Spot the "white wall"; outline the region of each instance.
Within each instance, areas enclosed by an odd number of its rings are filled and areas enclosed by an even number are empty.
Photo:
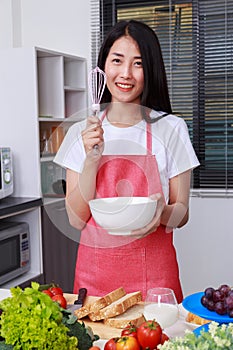
[[[233,274],[232,270],[233,262],[233,198],[200,198],[192,197],[190,201],[190,219],[188,224],[184,227],[175,231],[175,244],[177,248],[178,257],[180,265],[181,278],[184,294],[187,295],[196,291],[201,291],[208,286],[212,286],[216,288],[223,283],[227,283],[233,286]]]
[[[192,197],[190,201],[190,222],[183,228],[175,231],[174,238],[180,265],[181,279],[185,295],[201,290],[210,285],[216,287],[222,283],[233,284],[233,274],[231,269],[233,265],[233,256],[232,252],[233,242],[233,199],[215,198],[200,198]],[[90,0],[10,0],[0,0],[0,48],[20,46],[37,46],[79,55],[86,57],[90,67]]]
[[[28,47],[34,46],[41,47],[85,57],[90,61],[90,37],[91,33],[90,26],[90,0],[75,0],[0,0],[0,48],[23,46]]]
[[[7,0],[0,0],[0,48],[7,48],[12,47],[12,35],[13,37],[12,30],[12,10],[11,1]]]

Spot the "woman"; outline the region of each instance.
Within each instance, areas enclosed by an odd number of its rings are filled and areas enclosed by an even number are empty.
[[[140,290],[144,298],[148,289],[156,286],[173,288],[179,303],[183,299],[175,250],[173,244],[173,228],[182,227],[188,220],[191,170],[199,164],[192,146],[184,120],[172,114],[167,85],[164,64],[158,39],[153,30],[143,23],[132,20],[117,23],[107,36],[100,50],[98,65],[106,73],[107,83],[101,102],[107,104],[99,117],[92,117],[71,127],[56,157],[55,161],[67,168],[67,182],[66,205],[71,225],[82,231],[77,260],[74,287],[75,294],[80,287],[86,287],[90,295],[101,296],[121,286],[128,292]],[[91,215],[88,201],[96,197],[113,197],[115,196],[150,196],[158,199],[158,209],[155,216],[148,225],[132,232],[130,237],[111,236],[95,223]],[[94,150],[94,145],[98,145],[98,154]]]

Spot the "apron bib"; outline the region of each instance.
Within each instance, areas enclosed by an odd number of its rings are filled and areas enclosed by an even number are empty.
[[[78,293],[79,288],[86,287],[89,295],[98,296],[102,296],[122,286],[128,293],[140,290],[144,300],[147,290],[154,287],[165,287],[172,288],[176,295],[178,303],[182,301],[183,297],[179,277],[179,271],[177,262],[175,249],[173,245],[173,233],[165,233],[165,227],[161,225],[156,231],[143,238],[126,236],[113,236],[108,234],[105,230],[98,226],[92,217],[91,217],[82,232],[77,255],[77,259],[75,272],[74,293]],[[151,125],[147,123],[147,155],[120,155],[108,156],[103,155],[98,170],[96,182],[96,198],[123,196],[149,196],[152,194],[159,193],[163,194],[156,158],[152,153],[152,146]]]

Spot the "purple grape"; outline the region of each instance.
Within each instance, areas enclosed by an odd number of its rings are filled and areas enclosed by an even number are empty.
[[[232,309],[228,311],[228,316],[232,318],[233,318],[233,309]]]
[[[231,290],[230,286],[226,284],[221,285],[218,289],[222,292],[220,293],[223,293],[226,297],[228,294]]]
[[[225,302],[227,308],[231,310],[233,309],[233,295],[230,295],[226,297]]]
[[[227,310],[225,304],[224,306],[224,302],[220,301],[218,301],[215,305],[215,309],[214,309],[216,313],[220,314],[218,315],[223,315],[227,313]]]
[[[214,304],[213,300],[209,300],[208,302],[207,309],[211,311],[214,311],[215,309],[215,302]]]
[[[209,288],[206,288],[204,292],[205,296],[209,299],[212,299],[213,295],[213,293],[215,290],[215,289],[211,287],[207,287]]]
[[[204,294],[201,298],[201,302],[204,307],[208,307],[209,300]]]
[[[216,289],[213,293],[213,300],[215,303],[220,301],[224,301],[225,297],[225,296],[221,291],[217,289],[217,291]]]

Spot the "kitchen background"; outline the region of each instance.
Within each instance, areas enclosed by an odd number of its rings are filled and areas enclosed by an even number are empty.
[[[52,0],[0,0],[0,64],[6,64],[0,72],[9,71],[12,86],[16,86],[18,90],[26,88],[25,83],[30,84],[34,71],[21,66],[21,75],[14,74],[13,67],[13,61],[7,60],[1,62],[1,57],[6,49],[19,48],[30,48],[37,47],[61,53],[68,56],[73,55],[86,59],[86,65],[87,73],[91,66],[91,1],[71,0],[62,1]],[[210,196],[201,191],[192,193],[190,200],[190,221],[184,228],[175,230],[174,238],[177,251],[183,288],[185,295],[201,290],[210,285],[217,287],[222,283],[233,284],[231,267],[233,263],[232,247],[233,243],[233,217],[232,213],[233,203],[232,194],[222,194]],[[39,162],[35,159],[38,151],[33,143],[36,120],[25,119],[24,107],[26,110],[30,104],[30,94],[22,96],[13,90],[11,103],[17,107],[14,111],[11,106],[5,106],[1,111],[0,143],[12,147],[15,154],[15,196],[37,197],[41,195]],[[56,233],[47,219],[43,218],[50,212],[42,210],[42,223],[40,219],[41,212],[26,213],[23,219],[29,219],[32,227],[36,223],[40,234],[40,225],[56,239]],[[50,241],[47,246],[47,252],[44,258],[48,264],[57,265],[51,260],[53,247]],[[62,266],[66,265],[69,246],[64,244],[65,252],[61,251]],[[43,247],[40,237],[33,243],[38,245],[34,249],[34,254],[39,255],[38,250]],[[72,239],[76,233],[69,229],[67,234]],[[42,267],[42,262],[38,256],[38,264]],[[4,99],[4,88],[1,93],[1,99]],[[72,254],[75,255],[75,248],[72,246]],[[20,126],[23,122],[24,126],[21,133]],[[73,269],[67,265],[67,271]]]

